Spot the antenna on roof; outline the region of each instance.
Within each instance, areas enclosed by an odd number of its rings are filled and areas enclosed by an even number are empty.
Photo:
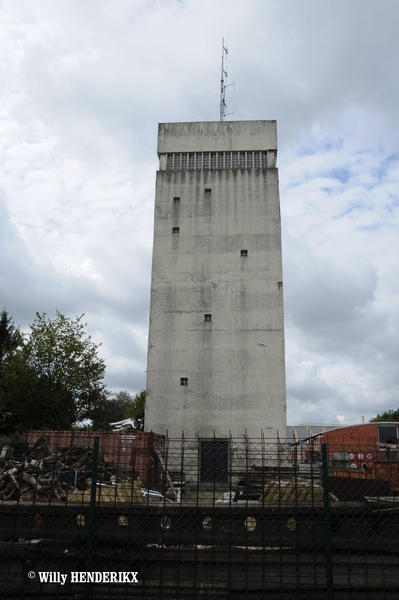
[[[226,88],[231,86],[235,84],[226,85],[228,73],[224,65],[227,61],[227,57],[228,51],[227,46],[224,45],[224,38],[222,38],[222,50],[221,73],[221,80],[220,103],[220,121],[224,121],[225,117],[232,113],[227,113],[227,107],[225,97],[226,99]]]

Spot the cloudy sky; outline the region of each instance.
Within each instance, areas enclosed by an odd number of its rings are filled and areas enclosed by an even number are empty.
[[[106,382],[110,390],[136,392],[145,386],[157,132],[157,122],[218,120],[221,38],[228,44],[228,83],[236,82],[227,95],[229,119],[278,119],[280,188],[282,211],[286,338],[288,423],[342,421],[371,416],[386,409],[399,407],[399,186],[399,2],[395,0],[248,0],[37,0],[0,0],[1,59],[0,212],[0,308],[6,308],[19,326],[27,330],[37,311],[53,316],[56,309],[72,317],[84,313],[91,334],[107,364]]]

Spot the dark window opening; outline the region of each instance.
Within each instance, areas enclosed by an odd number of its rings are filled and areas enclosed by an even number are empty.
[[[382,443],[393,443],[388,440],[396,440],[397,438],[397,426],[395,425],[390,425],[388,426],[378,426],[379,436],[379,442]]]
[[[212,320],[212,314],[204,314],[204,321],[207,322],[211,322]]]
[[[205,188],[205,194],[211,194],[211,190],[212,192],[211,188]]]
[[[179,204],[180,202],[180,197],[174,197],[173,200],[174,204]]]
[[[180,380],[180,385],[184,386],[188,386],[188,378],[186,378],[182,377]]]
[[[244,249],[242,250],[241,251],[241,257],[247,257],[248,255],[248,250]]]
[[[179,234],[180,230],[180,228],[178,227],[173,227],[172,229],[172,233],[175,234]]]

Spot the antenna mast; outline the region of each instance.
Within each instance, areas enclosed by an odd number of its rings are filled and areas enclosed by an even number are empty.
[[[227,85],[225,83],[225,79],[227,80],[228,73],[224,68],[224,62],[227,58],[228,51],[227,46],[225,48],[224,42],[224,38],[222,38],[222,50],[221,73],[221,80],[220,103],[220,121],[224,121],[226,114],[227,107],[225,100],[226,89]]]

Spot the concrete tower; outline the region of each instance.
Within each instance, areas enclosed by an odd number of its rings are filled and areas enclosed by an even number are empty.
[[[158,139],[159,168],[156,184],[154,246],[153,254],[145,429],[175,437],[198,435],[200,439],[234,437],[246,435],[250,438],[285,436],[286,426],[282,264],[278,172],[276,166],[277,138],[276,121],[225,122],[207,122],[160,124]]]

